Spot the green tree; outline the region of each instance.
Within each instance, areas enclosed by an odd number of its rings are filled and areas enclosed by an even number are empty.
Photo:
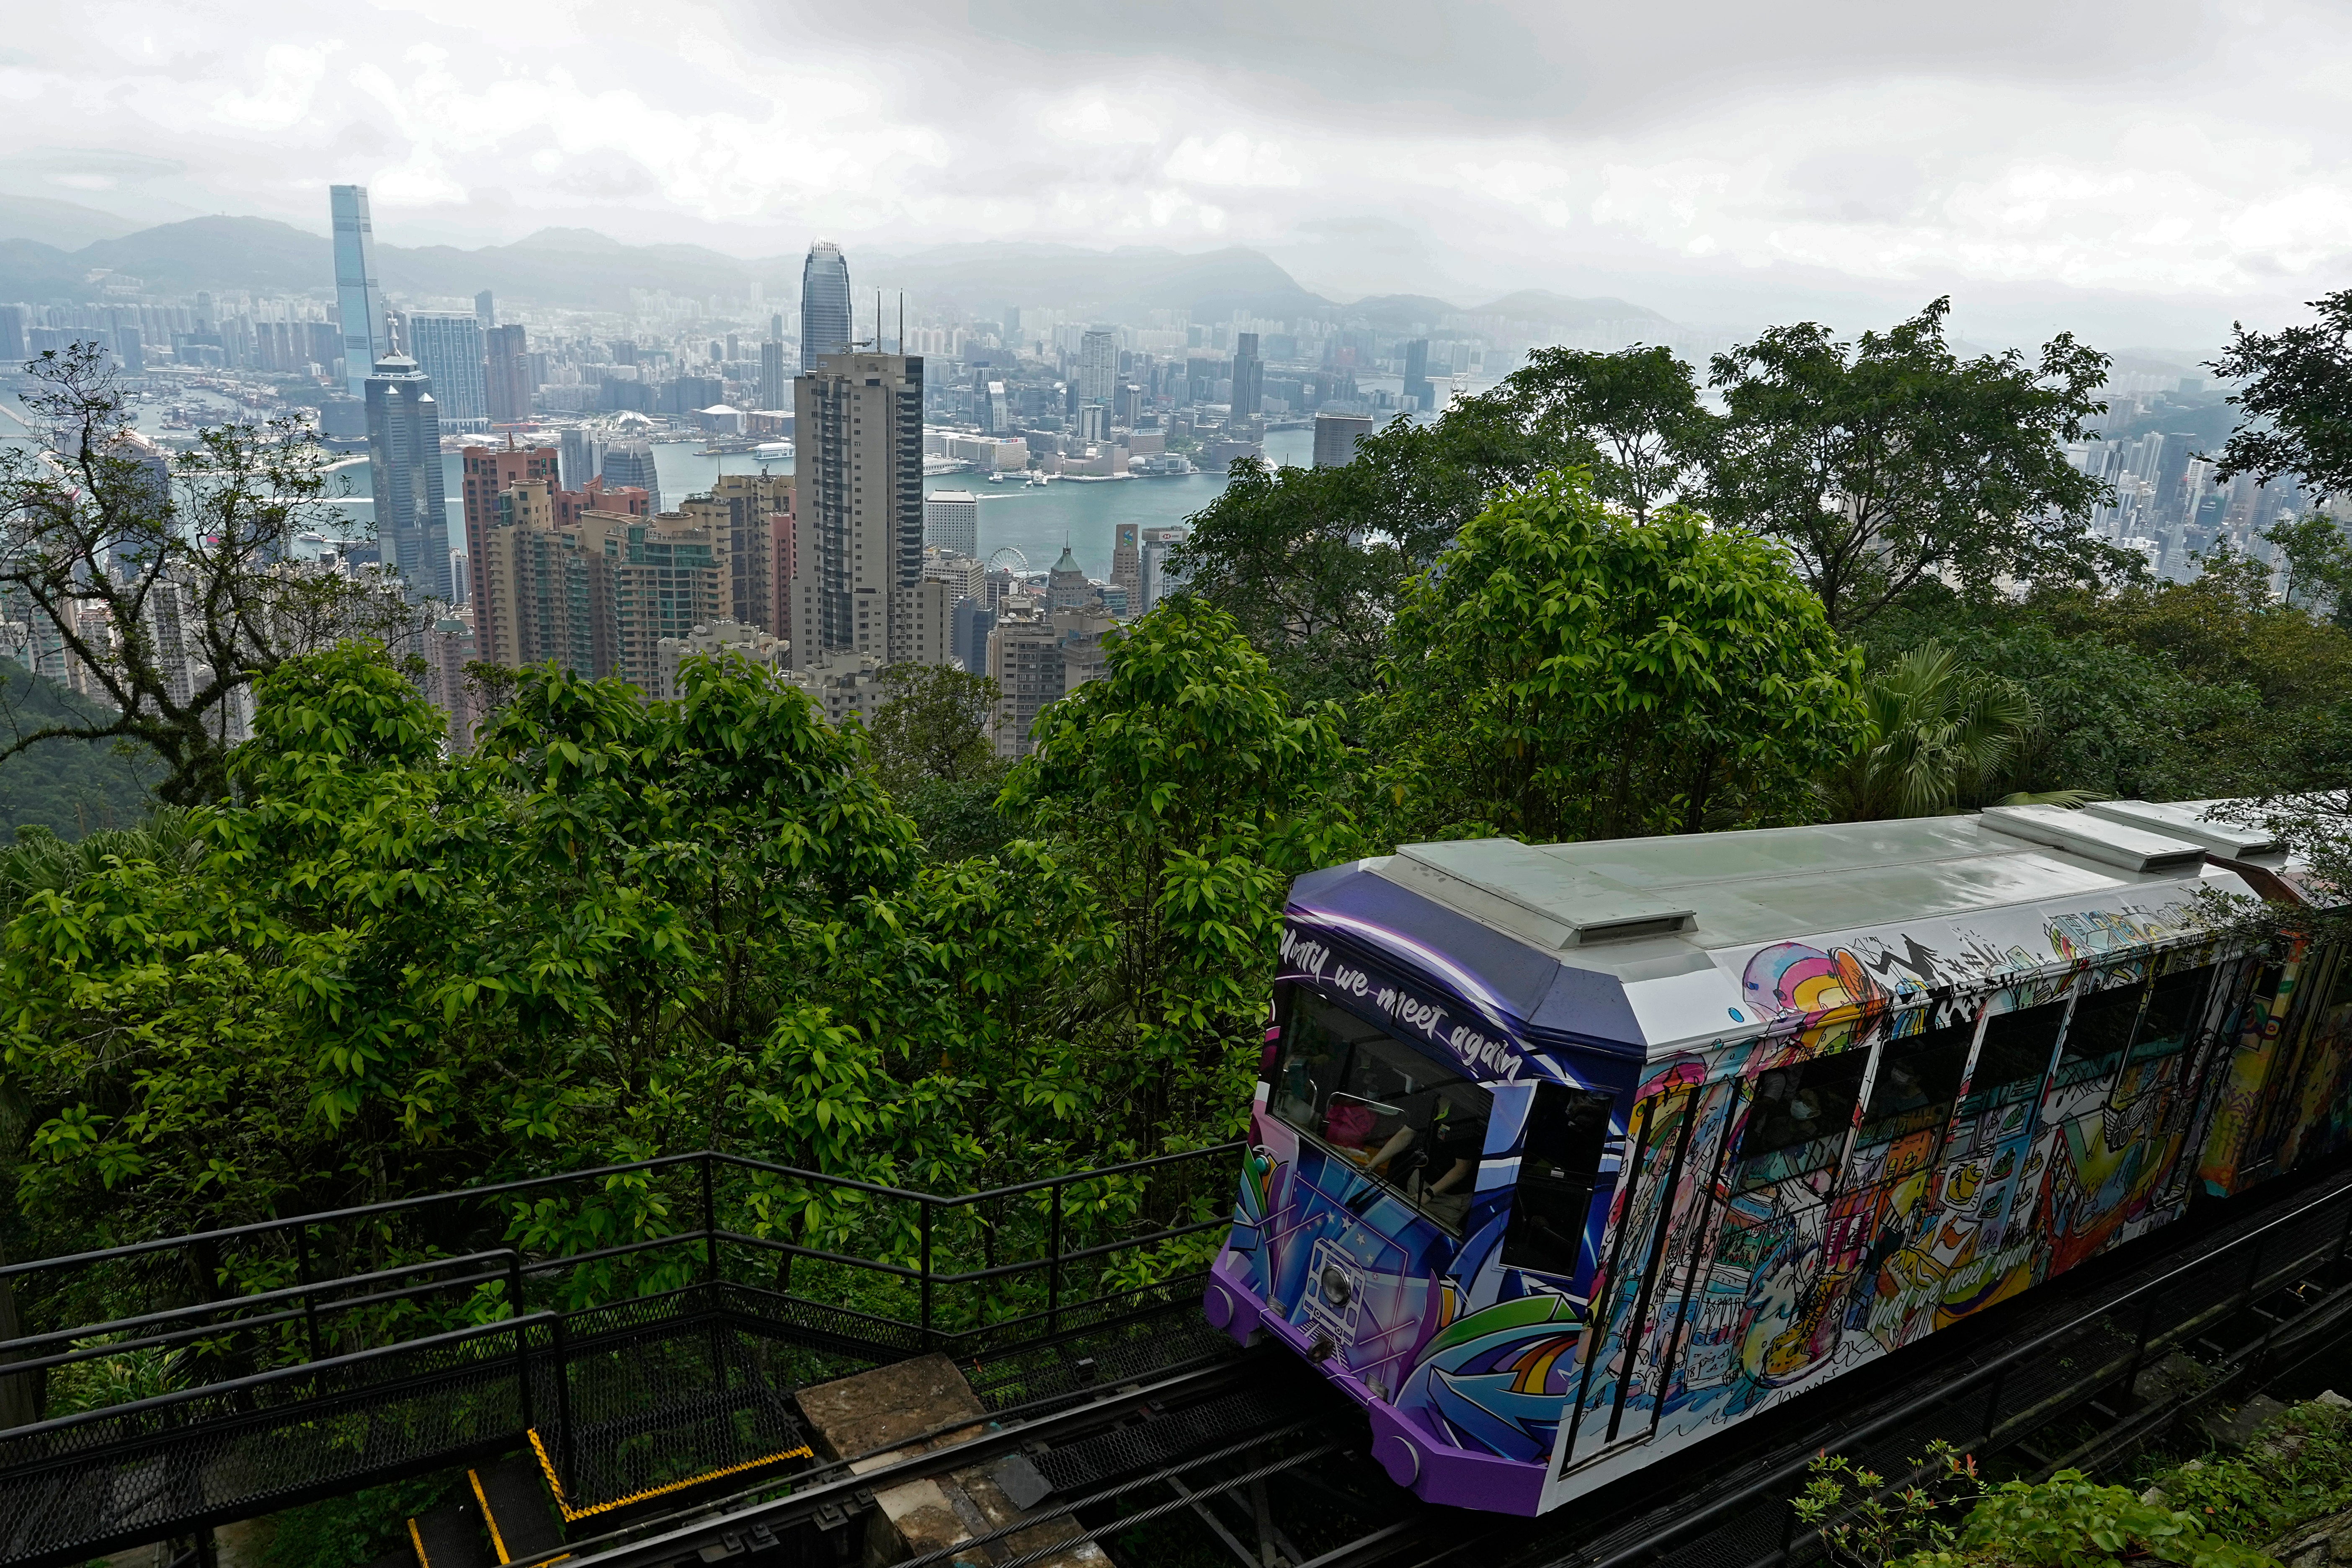
[[[993,679],[949,667],[901,664],[883,671],[892,696],[876,714],[872,730],[877,777],[899,806],[914,818],[933,859],[956,859],[997,851],[1012,837],[1013,826],[994,806],[1009,763],[996,755],[993,731],[1002,693]]]
[[[1580,470],[1546,477],[1486,510],[1418,582],[1398,626],[1391,691],[1380,721],[1391,760],[1383,797],[1393,805],[1442,802],[1447,816],[1538,838],[1615,837],[1801,819],[1811,806],[1811,778],[1859,732],[1858,656],[1841,646],[1822,608],[1772,543],[1671,505],[1641,523],[1604,505]],[[1424,816],[1404,830],[1444,826]]]
[[[2109,361],[2062,333],[2032,363],[2015,351],[1963,361],[1945,343],[1948,300],[1938,299],[1912,320],[1845,343],[1816,322],[1776,328],[1714,360],[1710,383],[1725,399],[1703,503],[1718,518],[1784,543],[1841,632],[1861,627],[1931,574],[1948,575],[1971,591],[1987,592],[2000,580],[2081,579],[2118,569],[2115,552],[2089,539],[2083,526],[2103,487],[2067,463],[2064,448],[2105,405],[2095,400]]]
[[[1164,604],[1106,650],[1107,673],[1045,711],[1032,754],[1016,765],[1004,788],[1005,805],[1042,832],[1069,845],[1097,889],[1112,951],[1079,1026],[1093,1036],[1108,1089],[1102,1110],[1138,1142],[1232,1130],[1244,1103],[1287,879],[1296,873],[1347,857],[1355,843],[1349,820],[1332,810],[1328,791],[1342,762],[1336,711],[1327,706],[1294,715],[1288,696],[1227,614],[1195,599]]]
[[[165,764],[156,793],[169,804],[192,805],[220,798],[226,789],[233,710],[254,680],[291,657],[360,635],[398,643],[428,624],[390,579],[354,580],[295,565],[294,537],[326,510],[329,456],[298,421],[209,428],[173,465],[137,437],[106,354],[92,343],[46,352],[27,366],[34,388],[24,398],[41,444],[0,448],[0,602],[85,676],[93,702],[69,711],[10,709],[0,761],[57,738],[136,742]]]
[[[2241,423],[2223,447],[2215,472],[2219,479],[2249,473],[2264,483],[2288,473],[2298,475],[2314,493],[2325,495],[2352,490],[2352,289],[2345,289],[2309,302],[2317,321],[2271,333],[2253,332],[2235,322],[2231,344],[2208,368],[2240,385],[2228,400],[2241,411]]]
[[[1556,347],[1535,349],[1525,364],[1477,399],[1499,419],[1523,430],[1535,464],[1545,469],[1579,466],[1589,468],[1597,495],[1641,520],[1678,491],[1686,474],[1703,460],[1711,437],[1712,420],[1700,405],[1693,369],[1664,347],[1635,347],[1610,353]]]
[[[2334,518],[2323,513],[2283,521],[2261,535],[2277,549],[2285,564],[2284,595],[2290,606],[2298,603],[2345,626],[2352,627],[2352,541]]]

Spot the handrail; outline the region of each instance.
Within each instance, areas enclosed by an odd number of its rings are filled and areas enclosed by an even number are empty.
[[[495,1197],[569,1184],[708,1162],[793,1177],[835,1188],[940,1207],[954,1207],[1172,1163],[1246,1150],[1247,1140],[1236,1141],[962,1194],[939,1194],[833,1175],[720,1151],[705,1150],[409,1197],[286,1216],[83,1252],[0,1265],[0,1281],[37,1271],[113,1260],[180,1247],[464,1201]]]
[[[58,1431],[294,1379],[308,1378],[369,1361],[512,1331],[522,1334],[534,1325],[553,1323],[558,1313],[539,1312],[310,1362],[80,1412],[0,1430],[0,1447]]]

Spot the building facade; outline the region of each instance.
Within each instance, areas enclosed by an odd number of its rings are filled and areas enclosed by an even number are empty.
[[[893,619],[912,616],[906,595],[921,581],[924,537],[922,476],[923,362],[921,358],[873,353],[825,356],[795,384],[797,506],[795,573],[790,607],[795,664],[823,654],[871,653],[889,661],[909,657],[905,636],[893,642]]]
[[[1262,410],[1264,366],[1259,355],[1259,335],[1255,332],[1235,333],[1235,347],[1233,369],[1230,405],[1232,415],[1236,417],[1256,416]]]
[[[374,262],[369,200],[366,187],[358,185],[331,185],[331,208],[341,353],[347,393],[353,397],[365,397],[367,382],[377,362],[391,353],[385,311]]]
[[[971,490],[941,490],[931,492],[924,500],[925,540],[928,546],[968,557],[978,556],[978,498]]]
[[[813,244],[804,261],[801,312],[800,369],[803,375],[814,373],[823,358],[849,353],[851,345],[850,281],[845,256],[835,244],[821,240]]]
[[[602,454],[599,473],[608,485],[644,489],[650,499],[652,510],[657,513],[663,510],[659,482],[650,442],[642,438],[613,442]]]
[[[448,601],[454,598],[437,407],[430,381],[408,356],[394,354],[380,360],[364,384],[374,518],[385,563],[397,569],[414,595]]]
[[[487,414],[492,425],[520,424],[530,418],[535,390],[525,328],[518,323],[489,327],[485,334]]]
[[[1127,605],[1133,613],[1140,613],[1143,602],[1142,591],[1139,525],[1132,522],[1116,523],[1110,582],[1113,586],[1125,592]]]
[[[1352,461],[1358,441],[1373,429],[1373,420],[1368,416],[1323,413],[1317,415],[1314,422],[1313,466],[1317,468],[1343,467]]]
[[[488,426],[484,344],[478,319],[472,315],[415,312],[405,315],[406,352],[433,384],[444,431],[480,431]]]

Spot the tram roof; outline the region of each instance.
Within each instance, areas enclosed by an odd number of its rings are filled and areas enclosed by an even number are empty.
[[[2044,806],[1991,808],[1983,814],[1541,846],[1498,838],[1405,846],[1378,872],[1514,936],[1609,967],[1606,950],[1670,937],[1681,945],[1714,949],[2024,905],[2109,889],[2198,879],[2215,844],[2156,831],[2152,823]]]
[[[1706,1038],[1743,1035],[1793,1010],[1799,981],[1780,979],[1810,953],[1893,994],[1948,994],[2200,937],[2209,914],[2199,890],[2253,891],[2239,870],[2278,866],[2286,858],[2268,836],[2221,819],[2229,802],[2126,802],[2078,811],[2047,806],[1995,807],[1969,815],[1534,847],[1504,838],[1415,845],[1350,868],[1508,938],[1514,950],[1549,954],[1566,985],[1540,985],[1518,1008],[1532,1044],[1557,1029],[1606,1052],[1655,1055]],[[1323,879],[1301,887],[1305,906],[1357,907],[1362,900]],[[1458,952],[1435,926],[1417,940]],[[1495,980],[1494,959],[1470,963]],[[1405,917],[1400,935],[1426,922]]]

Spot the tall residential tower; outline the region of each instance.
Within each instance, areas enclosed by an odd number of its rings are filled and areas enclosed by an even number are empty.
[[[913,594],[922,580],[925,517],[923,486],[923,361],[920,357],[856,353],[824,356],[795,383],[797,536],[790,617],[794,666],[805,668],[831,655],[871,654],[890,661],[912,657]]]

